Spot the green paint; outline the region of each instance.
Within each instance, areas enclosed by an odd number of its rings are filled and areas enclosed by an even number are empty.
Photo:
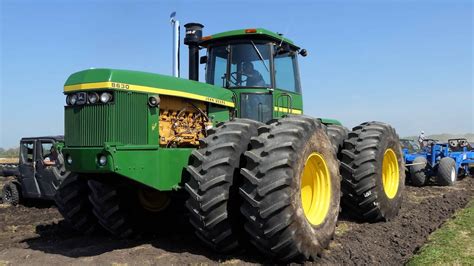
[[[323,124],[328,125],[332,124],[335,125],[341,125],[343,124],[339,121],[335,119],[323,118],[319,118]]]
[[[179,92],[190,93],[215,98],[221,100],[232,102],[232,93],[228,90],[210,84],[163,75],[151,73],[136,71],[109,69],[89,69],[72,74],[66,81],[65,86],[87,83],[106,82],[113,82],[158,88],[171,90]]]
[[[192,149],[186,148],[181,148],[177,149],[171,148],[166,149],[160,148],[156,145],[129,145],[123,146],[111,143],[106,143],[104,147],[84,148],[72,148],[68,147],[63,149],[63,155],[72,157],[73,163],[66,167],[71,171],[85,175],[90,174],[115,174],[129,178],[141,183],[162,191],[168,191],[179,188],[179,186],[184,168],[188,165],[188,162]],[[104,166],[98,166],[98,159],[100,155],[107,155],[107,164]]]
[[[279,42],[283,39],[283,43],[287,43],[294,47],[298,49],[298,47],[290,40],[284,37],[283,37],[276,33],[262,28],[256,28],[256,33],[246,33],[245,30],[247,29],[241,29],[228,31],[211,35],[211,39],[202,42],[201,45],[205,46],[210,43],[216,40],[219,40],[227,38],[231,38],[235,39],[242,38],[244,39],[255,38],[258,36],[266,37],[267,38]]]
[[[209,118],[213,121],[214,126],[217,124],[221,122],[229,121],[230,119],[230,113],[228,108],[221,106],[211,104],[209,107],[209,115],[208,113]]]

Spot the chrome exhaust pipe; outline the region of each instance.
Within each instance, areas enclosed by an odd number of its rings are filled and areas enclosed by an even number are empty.
[[[172,12],[170,16],[170,22],[172,26],[173,30],[173,41],[172,48],[173,46],[172,57],[172,74],[175,78],[180,76],[180,63],[179,59],[180,45],[180,24],[178,20],[176,20],[176,12]]]

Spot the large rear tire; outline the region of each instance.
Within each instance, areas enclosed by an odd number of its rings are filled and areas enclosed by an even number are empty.
[[[296,260],[305,260],[309,258],[316,258],[329,243],[333,236],[340,207],[340,181],[339,166],[334,149],[326,132],[325,126],[315,119],[304,116],[287,116],[259,129],[259,136],[252,139],[252,149],[246,152],[247,165],[240,171],[245,178],[244,184],[240,190],[244,203],[241,208],[241,212],[246,218],[245,228],[253,244],[266,255],[272,258],[283,261]]]
[[[190,194],[186,204],[190,214],[190,223],[194,227],[196,235],[208,246],[219,252],[229,252],[239,247],[244,242],[243,235],[243,222],[239,210],[241,204],[238,191],[242,181],[239,171],[243,161],[243,153],[247,150],[250,143],[250,138],[257,135],[257,128],[264,124],[248,119],[236,119],[221,124],[216,128],[214,133],[202,140],[203,146],[192,153],[192,163],[186,168],[190,175],[190,179],[185,185],[186,191]]]
[[[443,186],[450,186],[454,184],[457,178],[456,165],[455,160],[449,157],[445,157],[440,160],[440,161],[437,168],[437,174],[436,176],[437,184]]]
[[[413,164],[415,164],[410,167],[410,176],[411,184],[414,186],[419,187],[424,186],[427,182],[428,181],[427,176],[427,169],[428,165],[427,160],[425,157],[417,157],[413,162]]]
[[[355,218],[366,221],[373,222],[381,220],[389,220],[393,218],[398,214],[402,200],[402,194],[405,184],[405,171],[404,160],[399,138],[395,131],[390,125],[380,122],[366,122],[354,128],[349,134],[348,138],[345,142],[342,152],[341,168],[342,182],[342,210],[350,214]]]
[[[55,202],[58,209],[64,218],[66,222],[70,224],[72,228],[81,233],[86,234],[90,234],[97,231],[100,227],[98,222],[92,211],[92,206],[88,199],[89,190],[86,179],[76,174],[71,174],[60,185],[55,195]]]
[[[327,133],[330,138],[332,144],[335,151],[338,156],[338,160],[339,158],[340,154],[340,151],[343,149],[344,141],[347,138],[349,130],[345,127],[341,125],[337,125],[331,124],[327,126]]]

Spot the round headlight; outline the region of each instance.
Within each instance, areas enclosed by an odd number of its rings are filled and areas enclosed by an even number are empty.
[[[150,96],[148,100],[148,104],[150,107],[154,107],[158,106],[158,105],[160,102],[160,98],[156,96]]]
[[[71,156],[69,154],[67,157],[67,162],[70,166],[71,165],[73,161]]]
[[[70,98],[71,100],[71,95],[67,95],[66,98],[66,103],[67,105],[71,105]]]
[[[99,98],[99,97],[98,93],[92,92],[93,93],[89,93],[88,96],[89,103],[94,104],[98,102]]]
[[[76,94],[72,94],[71,96],[70,94],[70,101],[69,99],[70,105],[74,105],[78,102],[77,101],[78,98]]]
[[[106,103],[112,100],[112,94],[108,93],[109,92],[105,92],[100,95],[100,100],[102,103]]]
[[[107,161],[107,157],[105,155],[101,155],[99,158],[99,164],[102,166],[106,165]]]

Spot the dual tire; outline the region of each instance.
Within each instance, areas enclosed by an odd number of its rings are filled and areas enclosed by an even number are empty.
[[[87,235],[104,229],[116,237],[121,238],[126,238],[131,236],[140,232],[155,232],[155,229],[160,227],[163,223],[168,222],[175,212],[182,211],[182,208],[170,204],[170,200],[167,194],[139,186],[130,182],[115,182],[107,178],[99,180],[92,178],[86,178],[77,175],[73,175],[66,178],[57,191],[55,200],[59,211],[72,228],[79,232]],[[171,206],[175,208],[167,208]]]
[[[341,174],[343,178],[341,185],[343,195],[342,200],[342,210],[354,217],[360,220],[372,222],[383,220],[390,220],[398,214],[402,200],[402,194],[405,184],[405,169],[402,151],[398,136],[395,131],[390,125],[380,122],[366,122],[356,127],[348,134],[348,138],[344,142],[344,147],[341,152]]]
[[[349,133],[344,127],[336,125],[325,126],[315,119],[303,116],[288,116],[259,127],[257,133],[253,130],[254,137],[239,133],[247,142],[237,138],[224,145],[219,140],[221,135],[232,134],[239,130],[229,125],[243,121],[228,122],[218,127],[215,133],[204,140],[204,146],[193,153],[195,163],[188,168],[192,178],[185,187],[190,195],[187,204],[195,231],[198,237],[214,250],[228,252],[246,246],[248,242],[269,257],[282,261],[306,260],[317,257],[333,237],[340,208],[341,192],[343,190],[343,208],[366,221],[390,220],[397,215],[401,202],[401,196],[404,186],[404,168],[398,136],[393,128],[386,124],[378,122],[365,123],[355,128]],[[237,204],[229,204],[228,200],[234,197],[236,186],[240,189],[240,214],[234,212]],[[242,220],[246,237],[242,238]],[[238,163],[228,158],[241,158]],[[220,150],[219,156],[213,154],[214,150]],[[337,156],[341,157],[342,165],[340,166]],[[232,228],[232,220],[238,221]]]
[[[186,205],[190,213],[190,222],[193,226],[198,237],[210,247],[217,251],[228,252],[244,247],[249,247],[250,242],[268,256],[282,261],[313,258],[325,248],[333,235],[339,211],[340,189],[339,165],[336,158],[336,153],[323,125],[316,119],[300,116],[288,116],[265,126],[252,120],[238,119],[219,125],[213,134],[203,140],[203,146],[193,152],[193,164],[187,167],[191,177],[185,186],[190,196]]]

